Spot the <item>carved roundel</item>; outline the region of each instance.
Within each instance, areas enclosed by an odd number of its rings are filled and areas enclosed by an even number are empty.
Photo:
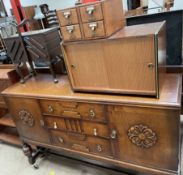
[[[144,148],[149,148],[156,144],[157,138],[156,134],[152,129],[148,128],[149,127],[141,124],[140,125],[136,125],[131,127],[128,131],[128,136],[132,143],[139,147]]]
[[[25,110],[21,110],[20,112],[19,110],[19,115],[18,113],[19,117],[24,125],[28,125],[29,127],[33,127],[34,125],[34,119],[32,115],[32,114]]]

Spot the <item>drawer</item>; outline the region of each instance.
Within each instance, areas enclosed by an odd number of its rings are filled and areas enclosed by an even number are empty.
[[[107,121],[106,114],[107,116],[107,111],[105,110],[107,110],[105,105],[95,104],[80,103],[78,107],[78,111],[79,111],[82,117],[82,119],[92,121],[106,122]]]
[[[61,116],[64,112],[65,111],[73,111],[77,109],[78,105],[78,103],[76,102],[71,102],[61,101],[45,100],[41,100],[39,101],[41,109],[41,110],[44,116],[45,115],[50,115]],[[72,115],[74,115],[73,112]],[[72,117],[71,115],[70,117]]]
[[[66,130],[66,126],[65,123],[64,118],[54,117],[45,117],[45,123],[47,128],[49,129],[62,130]]]
[[[51,132],[53,144],[62,147],[66,147],[75,150],[83,152],[92,153],[99,155],[107,156],[108,157],[112,157],[111,146],[110,140],[98,138],[92,137],[86,137],[85,135],[79,134],[73,135],[66,132],[52,131]]]
[[[52,129],[62,131],[66,131],[76,133],[82,133],[83,131],[81,123],[81,121],[77,119],[66,118],[56,117],[45,117],[46,126],[48,129]]]
[[[103,18],[102,8],[100,3],[95,3],[97,4],[94,4],[87,6],[80,7],[80,11],[82,22],[85,22],[83,23],[88,22],[102,20]]]
[[[43,115],[62,116],[60,117],[71,118],[79,119],[81,118],[85,120],[102,122],[106,122],[107,121],[106,116],[107,114],[105,105],[82,103],[72,102],[60,101],[44,100],[40,100],[40,105],[42,113]]]
[[[104,25],[103,21],[97,21],[99,22],[95,22],[87,23],[83,24],[83,26],[84,34],[85,38],[92,38],[103,37],[105,36],[105,32]]]
[[[107,126],[108,125],[102,124],[100,124],[92,122],[84,122],[83,120],[82,125],[82,126],[84,134],[92,136],[101,137],[109,138],[110,134],[109,135],[109,130]]]
[[[61,28],[61,32],[63,37],[65,41],[73,40],[77,40],[82,38],[80,27],[78,24],[77,25],[73,25],[62,27]]]
[[[79,22],[77,12],[78,11],[74,8],[72,9],[61,10],[57,11],[57,15],[60,25],[60,26],[64,26],[74,24],[78,24]]]

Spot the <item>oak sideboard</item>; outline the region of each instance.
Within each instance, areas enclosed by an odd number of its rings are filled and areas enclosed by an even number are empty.
[[[161,80],[160,95],[159,99],[147,97],[138,97],[130,96],[84,93],[79,93],[73,92],[67,76],[60,76],[58,85],[53,83],[51,75],[40,75],[30,78],[25,84],[17,83],[7,89],[2,93],[11,113],[25,147],[29,145],[34,144],[40,147],[48,148],[54,150],[59,150],[60,153],[71,153],[76,156],[86,158],[93,161],[101,162],[118,167],[132,174],[157,175],[176,175],[180,174],[180,120],[181,92],[182,79],[180,74],[166,74]],[[29,159],[32,157],[29,154]]]

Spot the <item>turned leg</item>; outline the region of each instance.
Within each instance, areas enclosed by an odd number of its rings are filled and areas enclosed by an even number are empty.
[[[30,145],[29,145],[26,143],[24,143],[23,146],[23,151],[26,157],[27,155],[28,159],[28,160],[31,165],[34,165],[34,168],[38,169],[39,167],[38,162],[40,161],[37,159],[41,158],[39,159],[43,159],[45,156],[47,152],[48,151],[44,148],[38,147],[34,152],[33,150]]]
[[[23,148],[22,148],[25,156],[29,157],[28,158],[29,163],[32,165],[35,163],[35,160],[33,156],[33,151],[30,145],[29,145],[25,143],[23,144]]]

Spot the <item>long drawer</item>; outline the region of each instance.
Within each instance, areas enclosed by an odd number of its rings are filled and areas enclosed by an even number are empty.
[[[93,137],[82,135],[72,135],[68,133],[64,132],[55,131],[51,131],[52,138],[53,140],[53,144],[59,146],[69,148],[75,150],[84,152],[91,153],[103,156],[112,157],[113,155],[112,153],[110,140]]]
[[[40,104],[42,113],[44,115],[58,116],[62,117],[75,118],[81,118],[84,120],[102,122],[106,122],[107,120],[106,114],[107,115],[106,111],[106,107],[103,105],[96,104],[90,103],[92,104],[72,102],[62,101],[43,100],[40,100]]]

